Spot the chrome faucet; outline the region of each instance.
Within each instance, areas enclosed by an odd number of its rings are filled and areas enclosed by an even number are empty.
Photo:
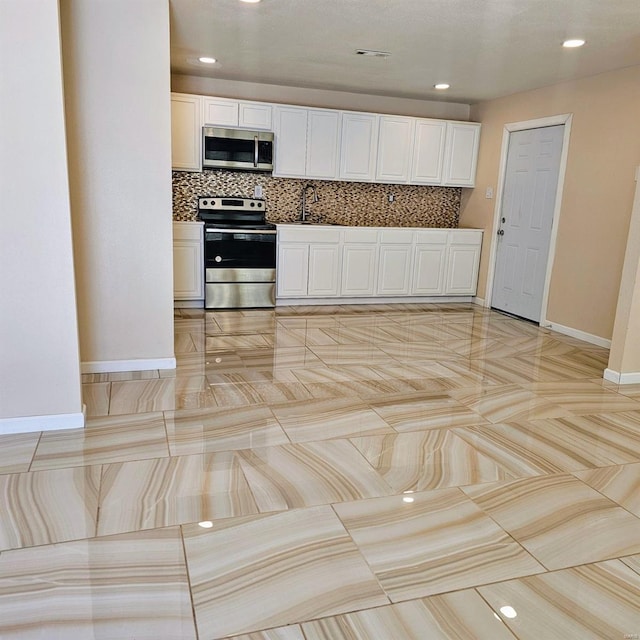
[[[301,209],[300,222],[306,222],[308,212],[306,208],[307,201],[306,198],[307,190],[310,188],[313,194],[311,202],[314,203],[318,202],[319,200],[316,190],[316,187],[312,184],[308,183],[303,187],[301,197]]]

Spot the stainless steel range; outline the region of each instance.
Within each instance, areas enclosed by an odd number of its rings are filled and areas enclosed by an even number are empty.
[[[266,221],[265,200],[244,198],[203,197],[198,199],[198,216],[205,224],[204,257],[205,267],[205,309],[226,308],[275,307],[276,254],[276,226]]]

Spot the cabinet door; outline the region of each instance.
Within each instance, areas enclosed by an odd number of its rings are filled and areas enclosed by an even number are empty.
[[[447,186],[465,186],[470,187],[474,186],[480,133],[480,123],[459,123],[447,122],[445,161],[443,184]]]
[[[201,241],[185,240],[174,240],[173,253],[174,275],[174,300],[198,300],[204,298],[203,279],[203,253]]]
[[[445,244],[423,244],[416,245],[415,252],[413,285],[411,291],[412,295],[441,295],[444,290],[447,248]]]
[[[447,282],[445,292],[446,294],[475,295],[477,287],[478,269],[480,254],[480,247],[473,245],[459,245],[451,244],[448,250]]]
[[[408,182],[411,163],[412,146],[414,131],[414,119],[390,116],[380,116],[379,121],[379,130],[377,150],[376,180],[383,182],[404,183]]]
[[[239,105],[238,101],[219,98],[204,98],[204,125],[224,126],[237,127],[239,123]]]
[[[239,102],[239,126],[251,129],[257,129],[272,130],[272,106],[268,104],[252,103]]]
[[[338,296],[339,292],[340,258],[340,248],[339,244],[328,245],[318,244],[312,244],[309,248],[308,296]]]
[[[306,177],[306,147],[307,125],[307,110],[293,107],[276,107],[275,118],[275,163],[273,176]]]
[[[417,120],[415,127],[414,146],[410,182],[417,184],[440,184],[442,180],[447,122],[431,120]]]
[[[340,168],[340,177],[346,180],[373,181],[375,174],[375,158],[377,143],[377,116],[372,114],[348,113],[342,113]]]
[[[410,282],[411,268],[412,248],[411,244],[392,245],[388,244],[380,245],[377,290],[377,295],[408,295]]]
[[[277,285],[277,297],[303,297],[307,295],[308,285],[309,244],[294,244],[280,243],[278,247],[278,264],[276,273]]]
[[[343,246],[341,289],[341,296],[374,296],[376,288],[376,276],[377,246],[373,244],[347,244]]]
[[[306,159],[306,176],[312,178],[335,179],[338,175],[339,127],[340,122],[339,111],[322,111],[308,110],[308,119]]]
[[[200,124],[201,108],[201,100],[199,96],[195,96],[180,94],[172,94],[171,101],[171,128],[172,150],[172,168],[176,170],[201,171],[201,128]]]

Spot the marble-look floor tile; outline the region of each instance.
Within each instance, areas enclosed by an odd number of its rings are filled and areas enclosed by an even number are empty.
[[[452,397],[493,423],[568,416],[570,413],[556,404],[537,396],[533,392],[528,391],[517,385],[497,386],[486,387],[480,390],[454,390],[449,393]]]
[[[424,343],[384,343],[379,345],[379,348],[395,360],[399,362],[413,363],[417,362],[432,361],[440,362],[445,360],[458,359],[462,356],[436,342],[433,341]]]
[[[540,572],[545,569],[458,489],[444,489],[408,496],[395,496],[334,505],[334,508],[387,594],[393,602],[433,595]]]
[[[174,411],[165,413],[169,449],[172,455],[185,455],[229,450],[248,449],[288,444],[289,440],[269,408],[263,405],[253,405],[244,407],[221,408]]]
[[[637,516],[640,517],[640,463],[608,467],[575,472],[575,476],[607,497]]]
[[[194,342],[191,337],[191,334],[187,332],[178,332],[176,331],[174,335],[174,349],[175,353],[190,353],[196,351],[196,346]]]
[[[41,432],[32,432],[21,434],[6,434],[0,435],[0,474],[23,472],[28,470],[30,465],[40,438]]]
[[[270,346],[270,342],[266,339],[265,335],[259,334],[240,334],[236,335],[225,335],[207,336],[205,344],[205,348],[207,352],[219,350],[246,348],[264,348]]]
[[[195,525],[182,526],[198,631],[201,638],[215,638],[265,629],[360,609],[388,604],[388,600],[330,506],[323,506],[274,514],[216,521],[211,529],[203,529]]]
[[[640,575],[640,555],[632,555],[634,556],[629,556],[621,558],[621,561],[627,566]]]
[[[640,402],[602,387],[588,380],[580,381],[569,380],[558,383],[546,383],[542,382],[534,383],[527,386],[535,393],[565,408],[572,414],[583,414],[634,411],[640,411]]]
[[[469,640],[516,640],[501,621],[495,617],[491,609],[474,590],[464,590],[459,592],[370,609],[308,622],[302,625],[307,640]]]
[[[446,393],[435,394],[421,393],[395,396],[370,401],[371,407],[389,424],[398,431],[413,431],[429,429],[449,428],[461,426],[488,424],[487,420]]]
[[[44,432],[37,447],[31,470],[59,468],[162,457],[169,455],[163,417],[161,413],[142,414],[104,417],[88,419],[84,429],[63,430]]]
[[[314,398],[307,388],[301,383],[283,382],[284,383],[276,382],[266,383],[251,383],[253,389],[265,404],[272,404],[292,402]]]
[[[633,638],[638,635],[640,627],[640,577],[619,561],[613,560],[481,587],[478,591],[520,640],[561,640],[566,639],[595,640]],[[506,616],[499,610],[506,606],[511,607],[517,615]]]
[[[294,373],[296,380],[306,385],[311,384],[337,383],[362,381],[371,380],[380,380],[381,376],[375,371],[373,367],[353,365],[336,367],[323,366],[295,369]]]
[[[347,345],[313,346],[312,350],[316,356],[318,356],[323,363],[329,366],[372,364],[383,364],[389,360],[389,356],[380,349],[371,345],[363,344],[351,344]]]
[[[101,467],[95,466],[12,474],[0,476],[0,550],[30,547],[69,540],[91,537],[95,535]]]
[[[110,396],[111,390],[111,382],[97,382],[99,383],[82,384],[82,399],[86,409],[86,416],[101,416],[108,415],[109,411]]]
[[[240,467],[237,455],[233,452],[217,452],[212,454],[185,456],[114,464],[104,466],[100,500],[100,515],[98,525],[98,535],[103,535],[239,516],[258,513],[255,501]]]
[[[548,569],[557,569],[614,558],[618,556],[640,553],[640,520],[571,475],[549,475],[474,487],[462,487],[464,492],[540,562]]]
[[[190,601],[186,569],[179,530],[175,528],[127,535],[70,542],[2,553],[0,557],[0,637],[13,640],[77,640],[104,638],[134,638],[141,640],[195,640],[195,629]]]
[[[407,363],[393,362],[383,365],[372,365],[371,370],[384,379],[433,379],[435,383],[442,384],[442,378],[452,377],[456,374],[437,362],[428,362],[422,361],[419,363]]]
[[[451,487],[495,481],[512,477],[492,460],[480,453],[449,430],[429,430],[415,432],[355,438],[351,441],[382,477],[396,492],[413,491]]]
[[[159,370],[154,369],[152,370],[129,371],[102,373],[96,373],[82,374],[82,383],[94,383],[133,380],[138,380],[158,378],[159,376]]]
[[[299,625],[289,625],[289,626],[254,632],[252,633],[234,636],[229,640],[306,640]]]
[[[334,503],[387,495],[394,492],[375,470],[362,458],[347,440],[332,440],[327,441],[248,450],[238,452],[242,468],[260,510],[264,512]]]
[[[109,415],[116,415],[171,410],[182,408],[196,408],[216,405],[210,392],[207,380],[204,375],[188,375],[184,376],[179,373],[175,378],[162,378],[155,380],[147,380],[120,382],[112,382],[111,399],[109,410]]]
[[[367,407],[362,401],[345,398],[336,398],[325,400],[313,400],[272,406],[274,414],[292,442],[305,442],[359,436],[380,433],[390,433],[394,430],[372,410]]]

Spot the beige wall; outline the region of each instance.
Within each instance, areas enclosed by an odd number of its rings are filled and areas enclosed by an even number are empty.
[[[68,127],[69,161],[76,269],[78,276],[78,305],[81,357],[84,371],[117,370],[125,363],[129,369],[156,368],[153,361],[173,358],[173,309],[169,31],[168,2],[152,0],[61,0],[65,92]]]
[[[483,122],[475,190],[463,194],[461,225],[487,228],[483,250],[478,296],[485,297],[489,254],[489,241],[494,237],[492,228],[495,200],[484,199],[486,186],[497,187],[504,124],[568,113],[573,113],[571,136],[547,315],[549,321],[605,338],[611,338],[633,198],[635,167],[640,164],[640,66],[621,70],[514,95],[472,106],[471,119]]]
[[[372,112],[412,116],[460,120],[469,120],[470,105],[441,101],[431,101],[380,96],[366,94],[292,87],[173,74],[171,80],[172,91],[179,92],[297,105]]]
[[[28,419],[37,416],[61,420],[56,427],[83,426],[79,360],[65,135],[57,0],[1,0],[0,5],[0,73],[2,85],[0,98],[0,432],[51,428],[44,418]]]

